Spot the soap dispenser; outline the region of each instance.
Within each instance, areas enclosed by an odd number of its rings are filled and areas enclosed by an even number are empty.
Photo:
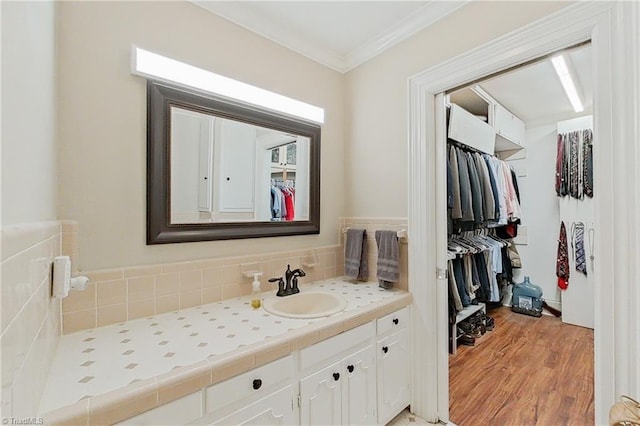
[[[252,308],[257,309],[261,307],[261,296],[260,285],[259,277],[263,274],[259,273],[254,273],[254,280],[252,284],[252,291],[251,304]]]

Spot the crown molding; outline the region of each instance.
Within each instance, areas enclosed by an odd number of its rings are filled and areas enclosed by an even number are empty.
[[[451,1],[442,1],[432,0],[404,19],[398,22],[379,35],[363,45],[353,50],[346,55],[344,59],[344,72],[348,71],[384,52],[384,51],[409,38],[418,32],[430,26],[469,3],[471,0]]]
[[[238,2],[191,0],[192,3],[240,26],[332,69],[341,73],[345,73],[410,37],[419,31],[433,24],[468,3],[470,0],[457,1],[453,2],[432,0],[415,12],[375,37],[368,42],[344,55],[329,49],[316,42],[306,39],[298,33],[282,27],[273,25],[261,15],[255,12],[243,2]]]

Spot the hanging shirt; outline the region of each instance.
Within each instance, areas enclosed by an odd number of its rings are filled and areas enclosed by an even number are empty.
[[[283,192],[285,206],[286,208],[286,215],[284,216],[285,220],[290,221],[294,219],[294,199],[293,192],[289,189],[285,189]]]
[[[452,205],[451,218],[455,220],[463,218],[462,217],[460,184],[458,164],[456,149],[454,146],[450,146],[449,153],[449,162],[451,166],[451,172],[452,194],[453,198],[452,201]]]

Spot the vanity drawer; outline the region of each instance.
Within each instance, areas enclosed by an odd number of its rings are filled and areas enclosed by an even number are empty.
[[[293,370],[293,360],[291,354],[273,362],[239,375],[220,383],[211,386],[205,390],[205,409],[207,413],[213,412],[250,397],[254,398],[259,398],[273,391],[274,387],[278,385],[284,385],[292,380]]]
[[[374,338],[375,334],[374,323],[372,321],[317,343],[304,349],[300,350],[300,370],[304,371],[309,368],[327,364],[336,360],[345,352]]]
[[[401,309],[385,316],[377,320],[377,331],[378,337],[390,331],[394,332],[405,328],[409,325],[410,319],[410,313],[408,305],[407,307]]]

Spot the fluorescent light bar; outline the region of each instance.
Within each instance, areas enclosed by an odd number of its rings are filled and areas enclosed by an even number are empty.
[[[324,123],[324,109],[251,85],[201,69],[173,59],[133,46],[132,51],[132,73],[141,76],[179,84],[187,86],[259,106],[319,123]]]
[[[584,109],[576,88],[564,58],[561,54],[551,59],[556,72],[563,86],[564,90],[576,113],[582,112]]]

